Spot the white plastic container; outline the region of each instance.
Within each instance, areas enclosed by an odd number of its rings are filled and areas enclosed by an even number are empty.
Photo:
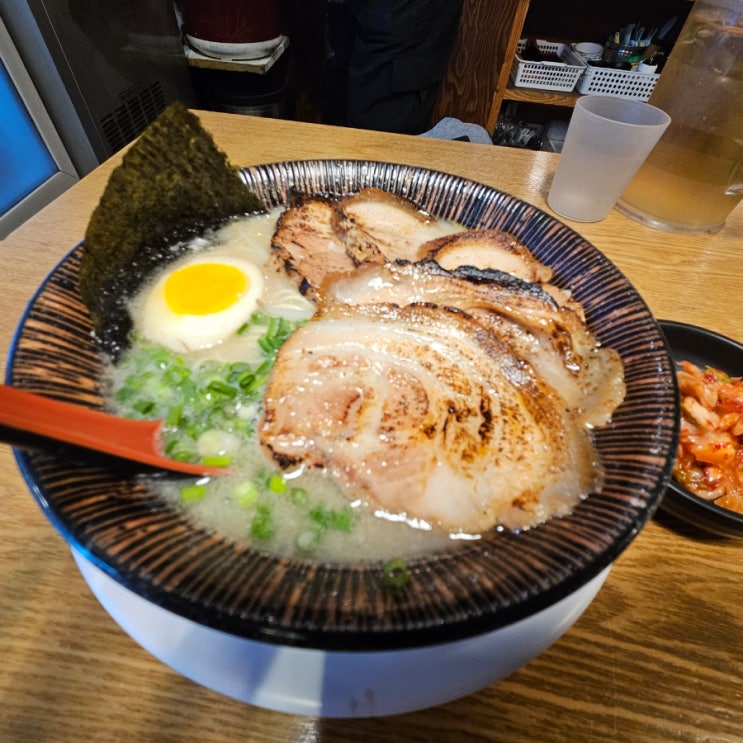
[[[526,47],[526,39],[518,41],[517,53],[512,65],[511,80],[516,87],[534,88],[546,90],[567,91],[573,90],[585,68],[585,63],[580,56],[573,51],[569,45],[540,40],[536,40],[537,48],[543,53],[557,55],[561,61],[557,62],[543,61],[539,62],[522,59],[519,55]]]

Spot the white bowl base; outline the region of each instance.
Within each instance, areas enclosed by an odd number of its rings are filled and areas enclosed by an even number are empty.
[[[72,554],[83,576],[96,598],[121,628],[153,656],[196,683],[243,702],[281,712],[324,717],[367,717],[397,714],[432,707],[473,693],[502,679],[532,660],[562,635],[589,605],[609,574],[610,566],[570,595],[535,614],[486,634],[438,645],[391,651],[328,651],[270,644],[236,636],[204,626],[157,606],[118,583],[74,548]]]

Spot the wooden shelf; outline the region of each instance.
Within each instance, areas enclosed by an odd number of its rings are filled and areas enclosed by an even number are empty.
[[[464,0],[459,31],[439,97],[434,119],[450,116],[481,125],[493,134],[504,101],[556,106],[573,107],[581,94],[574,92],[549,91],[536,89],[515,88],[509,81],[512,63],[520,39],[532,36],[540,39],[599,41],[634,18],[640,18],[650,25],[662,25],[665,20],[675,16],[679,28],[688,14],[691,3],[686,0],[613,0],[601,4],[591,0],[503,0],[497,3],[486,0]]]
[[[513,86],[509,83],[504,91],[503,100],[514,101],[571,107],[575,105],[576,100],[580,97],[579,93],[572,91],[567,92],[518,87]]]

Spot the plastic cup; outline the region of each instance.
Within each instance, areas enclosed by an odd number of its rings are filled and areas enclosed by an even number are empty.
[[[547,200],[550,207],[559,215],[573,220],[587,222],[599,221],[607,215],[670,123],[670,116],[660,109],[644,102],[608,96],[584,96],[577,100],[569,125],[553,182]]]

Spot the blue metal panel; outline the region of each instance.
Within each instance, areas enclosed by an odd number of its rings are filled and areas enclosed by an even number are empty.
[[[57,166],[19,95],[3,63],[0,61],[0,214],[4,213],[17,204],[59,170]]]

